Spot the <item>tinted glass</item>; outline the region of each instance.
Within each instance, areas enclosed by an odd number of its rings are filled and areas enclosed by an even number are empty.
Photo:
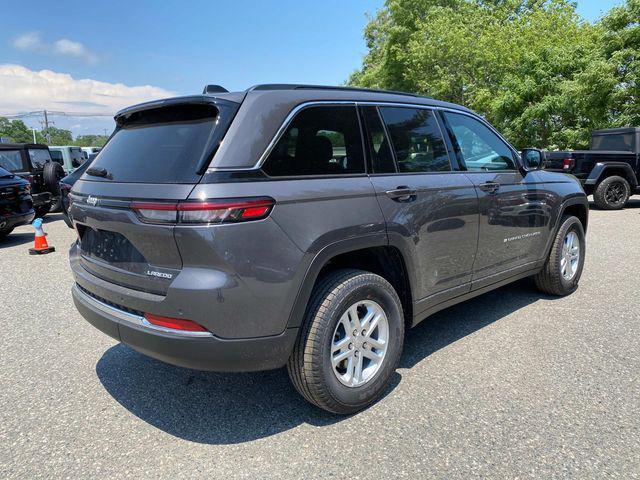
[[[114,182],[164,183],[196,183],[200,177],[197,171],[206,156],[211,154],[216,136],[218,109],[209,105],[180,105],[182,106],[156,109],[135,114],[119,127],[95,160],[93,167],[106,169]],[[99,181],[99,177],[84,177]]]
[[[63,162],[63,155],[61,151],[57,150],[50,150],[50,154],[52,159],[61,163]]]
[[[512,151],[499,137],[480,121],[466,115],[444,112],[446,117],[452,129],[466,169],[472,171],[515,170],[515,165]]]
[[[451,169],[446,149],[439,126],[431,110],[424,109],[381,107],[380,111],[388,130],[395,153],[399,172],[424,172],[447,171]]]
[[[266,160],[264,171],[272,176],[328,175],[361,173],[365,171],[360,130],[355,107],[347,106],[323,106],[306,108],[297,114]]]
[[[593,137],[591,149],[594,150],[623,151],[634,151],[634,138],[635,134],[620,134],[598,135]]]
[[[12,172],[19,171],[23,169],[22,164],[21,154],[19,150],[0,150],[0,167]]]
[[[48,149],[29,149],[28,152],[33,169],[34,168],[43,168],[45,163],[51,160],[51,157]]]
[[[373,169],[373,173],[394,173],[396,170],[389,142],[387,137],[376,107],[363,107],[361,110],[366,128],[367,146]]]

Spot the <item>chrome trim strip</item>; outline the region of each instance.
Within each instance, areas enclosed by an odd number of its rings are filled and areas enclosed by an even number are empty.
[[[405,107],[446,111],[465,115],[480,121],[492,131],[520,158],[519,152],[490,124],[478,114],[468,111],[453,108],[431,105],[397,102],[371,101],[327,101],[310,101],[299,104],[291,110],[258,160],[252,167],[208,167],[207,172],[238,171],[252,171],[260,169],[270,153],[282,136],[297,113],[303,109],[311,106],[322,105],[343,105],[389,107]],[[216,162],[214,157],[212,163]]]
[[[150,330],[162,332],[181,337],[213,337],[212,332],[193,332],[176,330],[154,325],[148,322],[144,317],[121,310],[96,299],[79,289],[77,285],[73,285],[73,289],[75,294],[79,297],[81,301],[87,304],[92,308],[110,316],[114,317],[123,322],[134,326],[141,327]]]

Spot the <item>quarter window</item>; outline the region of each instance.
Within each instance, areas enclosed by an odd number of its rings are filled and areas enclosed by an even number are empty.
[[[513,152],[496,134],[478,120],[466,115],[443,112],[452,130],[465,166],[468,171],[515,170]]]
[[[381,107],[380,111],[388,130],[395,153],[399,172],[434,172],[451,170],[449,159],[443,138],[435,116],[430,109],[420,109],[400,107]]]
[[[320,106],[305,108],[297,114],[266,160],[264,171],[271,176],[333,175],[365,173],[361,134],[355,106]]]

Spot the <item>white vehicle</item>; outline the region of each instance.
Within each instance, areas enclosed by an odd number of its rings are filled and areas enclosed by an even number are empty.
[[[66,174],[70,173],[82,164],[86,159],[86,158],[81,147],[73,146],[50,146],[49,149],[53,160],[61,164]]]
[[[93,154],[97,154],[101,149],[101,147],[81,147],[82,152],[85,159],[85,160],[89,159],[90,155]]]

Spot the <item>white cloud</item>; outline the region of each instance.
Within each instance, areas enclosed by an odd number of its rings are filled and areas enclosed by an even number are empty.
[[[151,85],[131,86],[120,83],[111,83],[90,79],[75,79],[71,75],[47,70],[34,71],[20,65],[10,64],[0,64],[0,114],[7,114],[46,109],[69,112],[113,115],[119,109],[141,102],[174,96],[172,92]]]
[[[79,58],[91,63],[96,63],[98,59],[96,55],[89,51],[82,43],[73,41],[65,38],[63,38],[54,42],[53,46],[56,53],[63,55],[67,55]]]
[[[50,44],[42,40],[41,35],[37,32],[25,32],[14,39],[10,44],[15,48],[22,51],[30,51],[42,53],[46,53],[53,52],[54,54],[73,57],[84,61],[93,64],[98,61],[98,56],[87,48],[84,44],[65,38],[61,38]]]
[[[37,32],[27,32],[22,34],[15,38],[12,42],[12,46],[17,49],[22,50],[38,51],[45,50],[46,46]]]

